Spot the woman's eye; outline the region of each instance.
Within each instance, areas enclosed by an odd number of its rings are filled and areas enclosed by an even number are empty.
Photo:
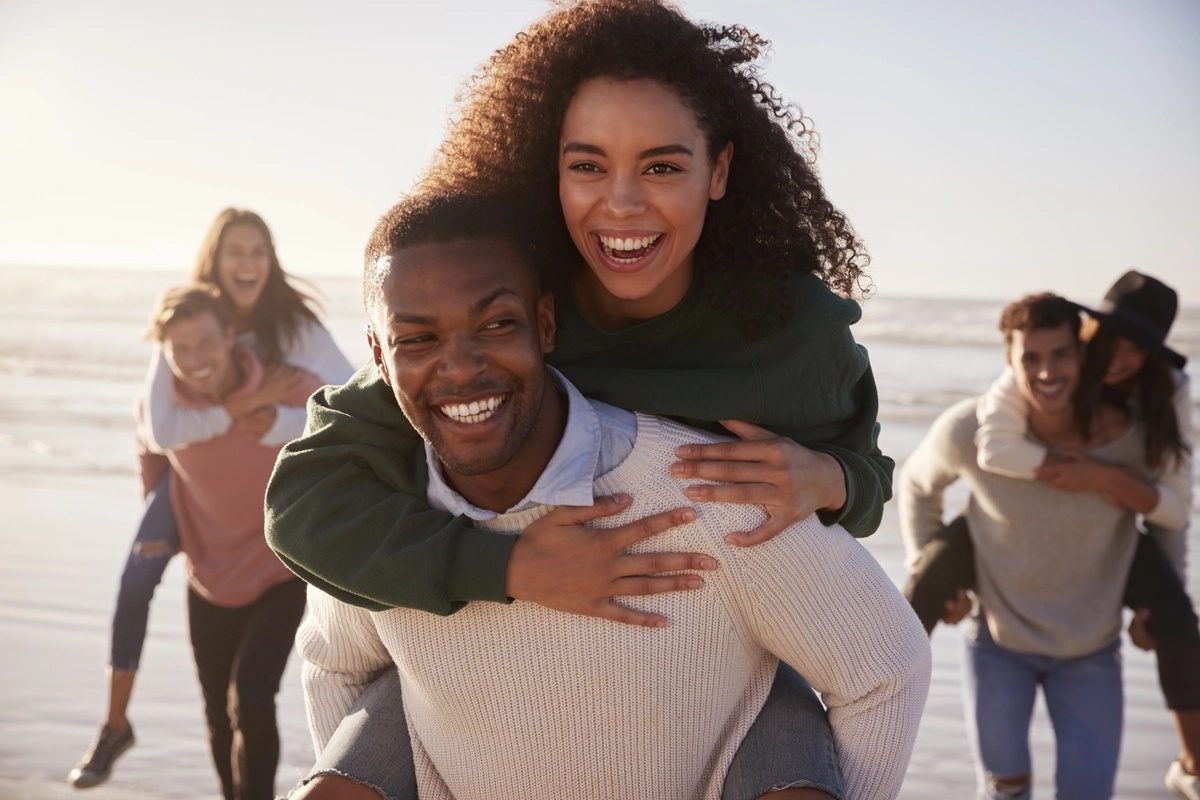
[[[647,174],[660,175],[672,174],[682,172],[680,168],[672,164],[659,162],[651,165],[646,169]]]
[[[600,167],[594,163],[590,162],[580,162],[568,165],[567,169],[574,172],[593,173],[598,173],[602,171]]]

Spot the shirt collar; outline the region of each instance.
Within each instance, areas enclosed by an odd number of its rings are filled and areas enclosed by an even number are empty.
[[[564,434],[551,459],[528,494],[506,513],[520,512],[536,504],[586,506],[593,504],[593,483],[600,457],[601,441],[601,422],[590,402],[556,369],[546,366],[566,393],[568,414]],[[446,482],[440,462],[426,441],[425,449],[429,475],[427,495],[430,505],[477,520],[485,520],[497,516],[496,512],[478,508],[467,501]]]

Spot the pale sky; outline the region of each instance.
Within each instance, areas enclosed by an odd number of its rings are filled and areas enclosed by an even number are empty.
[[[774,42],[766,77],[811,117],[823,141],[818,165],[829,195],[846,213],[873,253],[872,272],[879,294],[1003,298],[1049,289],[1091,302],[1125,269],[1140,268],[1177,287],[1186,305],[1200,305],[1200,4],[1193,0],[980,1],[687,0],[681,5],[692,18],[748,25]],[[273,229],[285,268],[303,276],[358,275],[364,241],[378,216],[413,182],[440,139],[455,90],[481,61],[549,7],[543,0],[443,0],[167,3],[148,0],[0,0],[0,264],[156,267],[185,276],[210,219],[226,204],[258,210]]]

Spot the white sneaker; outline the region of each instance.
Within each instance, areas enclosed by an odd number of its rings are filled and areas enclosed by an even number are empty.
[[[1165,786],[1177,796],[1186,800],[1200,800],[1200,776],[1192,775],[1186,772],[1179,760],[1174,760],[1170,766],[1164,780]]]

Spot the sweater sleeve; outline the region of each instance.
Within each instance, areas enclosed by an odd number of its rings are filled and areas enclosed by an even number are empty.
[[[1168,468],[1156,485],[1159,496],[1158,504],[1145,518],[1150,534],[1164,551],[1179,574],[1185,576],[1187,552],[1187,532],[1193,499],[1193,454],[1195,439],[1192,418],[1192,403],[1189,379],[1185,373],[1175,372],[1176,389],[1173,399],[1173,406],[1186,447],[1180,458],[1168,462]]]
[[[228,432],[232,424],[232,419],[226,410],[220,405],[201,408],[182,407],[173,400],[173,375],[160,346],[156,346],[152,358],[144,392],[149,401],[145,403],[146,443],[152,450],[163,452],[210,439]]]
[[[423,444],[399,408],[389,387],[382,381],[374,364],[367,364],[344,387],[326,387],[312,395],[308,405],[309,422],[305,434],[282,448],[267,489],[265,526],[268,543],[293,572],[341,600],[373,610],[402,606],[447,615],[473,600],[509,601],[505,591],[508,559],[516,539],[469,526],[466,521],[430,507],[425,500],[427,473]]]
[[[960,477],[960,471],[954,461],[959,448],[956,439],[961,428],[974,422],[975,410],[969,407],[974,401],[965,401],[943,413],[934,423],[925,437],[908,458],[901,471],[898,500],[901,531],[906,549],[906,567],[912,571],[923,548],[943,528],[944,490]]]
[[[880,430],[878,421],[879,403],[878,394],[872,371],[868,362],[865,372],[858,377],[851,390],[854,397],[854,415],[840,434],[826,442],[817,442],[810,445],[812,449],[829,454],[839,462],[845,475],[846,489],[846,501],[841,509],[833,512],[819,511],[817,516],[824,525],[839,524],[855,537],[869,536],[877,530],[881,522],[884,504],[892,498],[894,460],[882,453],[877,443]]]
[[[928,638],[913,611],[875,559],[858,542],[810,517],[801,523],[785,543],[782,537],[721,560],[740,572],[742,614],[759,644],[798,670],[820,692],[827,708],[848,798],[893,798],[898,795],[914,745],[930,682],[931,654]],[[854,586],[854,602],[845,602],[845,586]]]
[[[300,330],[296,338],[285,354],[285,359],[288,363],[306,370],[316,376],[322,385],[343,385],[355,372],[350,362],[338,347],[332,335],[326,327],[314,320],[309,320]]]
[[[1046,448],[1027,439],[1027,407],[1011,369],[1007,368],[982,397],[977,411],[978,429],[976,436],[978,466],[982,469],[1008,477],[1033,480],[1035,471],[1044,463],[1047,453]]]
[[[296,636],[296,647],[303,661],[302,678],[307,714],[315,752],[319,756],[342,720],[366,688],[385,670],[393,666],[390,656],[380,639],[370,614],[362,609],[345,604],[310,586],[308,592],[308,613]]]
[[[309,320],[285,355],[287,363],[305,370],[315,376],[319,385],[341,385],[349,379],[354,371],[349,362],[337,345],[328,329],[315,320]],[[268,446],[281,446],[303,434],[307,418],[305,407],[276,404],[276,420],[271,428],[259,439],[261,443]]]

